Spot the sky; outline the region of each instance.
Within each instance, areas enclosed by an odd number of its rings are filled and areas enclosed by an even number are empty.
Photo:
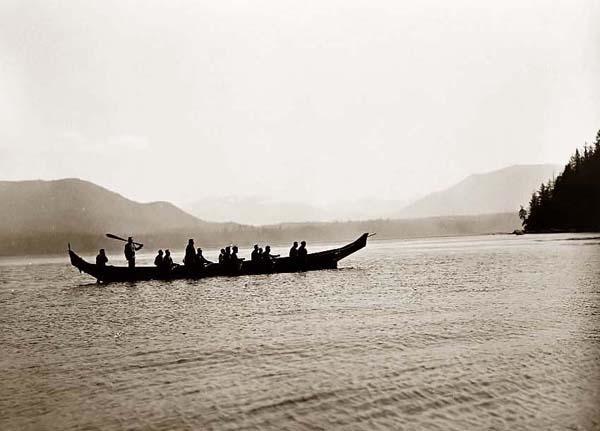
[[[375,1],[371,0],[267,1],[112,1],[0,0],[0,180],[50,179],[79,176],[139,201],[166,200],[183,203],[214,196],[262,196],[275,200],[319,203],[368,198],[405,200],[447,187],[474,173],[482,173],[515,164],[546,163],[564,164],[575,148],[593,140],[600,124],[600,1]]]

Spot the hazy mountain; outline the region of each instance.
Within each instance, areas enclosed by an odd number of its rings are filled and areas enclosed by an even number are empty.
[[[288,202],[275,202],[258,197],[241,197],[229,196],[224,198],[216,197],[205,198],[193,203],[181,206],[192,214],[204,220],[213,221],[228,221],[253,225],[265,225],[285,222],[318,221],[324,220],[323,210],[315,206],[300,203]]]
[[[185,242],[185,236],[198,233],[207,235],[216,230],[223,230],[228,225],[205,223],[167,202],[138,203],[92,183],[76,179],[64,179],[52,181],[0,181],[0,254],[30,254],[61,253],[69,241],[78,247],[86,250],[101,248],[116,249],[122,247],[123,243],[105,238],[104,234],[109,232],[122,236],[134,235],[143,237],[146,245],[154,246],[167,238],[173,239],[165,245],[174,246]]]
[[[516,165],[488,173],[472,175],[450,188],[437,192],[432,193],[414,202],[395,214],[396,217],[408,218],[457,215],[502,213],[518,211],[520,205],[526,206],[533,192],[544,182],[560,171],[561,166],[546,164],[542,165]]]
[[[52,181],[22,181],[18,182],[6,181],[0,182],[0,200],[3,204],[0,208],[0,232],[15,234],[37,232],[112,232],[124,234],[129,232],[142,233],[180,229],[194,229],[206,227],[207,224],[167,202],[138,203],[92,183],[77,179],[63,179]]]
[[[295,202],[281,202],[259,197],[244,198],[236,197],[211,197],[189,204],[181,205],[186,211],[204,220],[211,221],[230,221],[243,224],[256,225],[265,225],[281,223],[314,222],[364,220],[388,217],[407,205],[406,201],[371,199],[335,202],[328,205],[312,205]]]
[[[141,203],[136,202],[89,182],[76,179],[65,179],[53,181],[0,182],[0,255],[45,254],[64,253],[69,241],[77,251],[93,253],[99,248],[117,250],[122,249],[123,243],[105,238],[105,233],[109,232],[124,236],[132,234],[146,245],[145,250],[155,250],[159,248],[183,249],[189,237],[195,238],[199,246],[212,247],[236,243],[244,249],[256,242],[288,245],[291,241],[305,239],[311,244],[328,241],[345,241],[353,239],[364,232],[377,232],[377,239],[385,239],[448,235],[459,235],[501,232],[509,232],[520,225],[516,213],[477,216],[395,220],[379,219],[349,222],[291,223],[256,227],[231,223],[212,223],[200,220],[167,202]]]
[[[244,224],[259,225],[282,223],[369,220],[380,218],[412,218],[463,215],[507,213],[518,211],[520,205],[527,205],[532,192],[560,170],[560,166],[545,164],[547,165],[518,165],[487,173],[471,175],[459,183],[447,189],[429,194],[409,204],[405,201],[394,200],[366,199],[351,201],[334,202],[330,204],[317,206],[293,202],[279,202],[257,197],[251,198],[208,198],[183,206],[190,213],[204,220],[217,221],[231,221]]]

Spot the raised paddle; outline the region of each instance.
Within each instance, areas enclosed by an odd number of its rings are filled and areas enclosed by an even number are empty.
[[[119,240],[125,242],[129,241],[128,240],[113,234],[109,233],[108,233],[105,235],[109,238]],[[143,244],[135,242],[133,242],[133,244],[143,246]]]

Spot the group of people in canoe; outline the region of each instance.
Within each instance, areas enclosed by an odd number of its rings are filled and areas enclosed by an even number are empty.
[[[201,248],[196,248],[193,239],[189,239],[185,252],[183,263],[185,267],[196,270],[215,263],[203,257],[203,252]],[[237,246],[228,246],[220,250],[220,254],[218,258],[218,263],[224,265],[234,265],[246,259],[237,257],[239,250]],[[264,249],[255,244],[251,256],[251,262],[256,263],[270,263],[281,255],[271,254],[271,248],[267,244]],[[164,251],[159,249],[154,261],[154,265],[159,268],[166,271],[170,271],[173,267],[179,265],[174,263],[169,248]],[[132,237],[129,236],[124,248],[124,254],[130,268],[135,268],[135,255],[144,245],[134,242]],[[295,259],[300,263],[304,262],[308,253],[306,247],[306,242],[302,241],[299,247],[298,242],[294,242],[289,252],[289,257]],[[99,253],[96,257],[96,265],[103,267],[109,262],[104,249],[100,249]]]

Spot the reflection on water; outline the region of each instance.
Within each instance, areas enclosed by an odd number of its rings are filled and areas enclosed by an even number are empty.
[[[24,265],[14,261],[0,265],[1,380],[0,387],[0,429],[275,429],[389,428],[428,429],[592,429],[600,426],[600,243],[594,236],[546,236],[457,238],[370,243],[367,248],[343,261],[339,270],[279,275],[99,286],[64,262],[48,261]]]

